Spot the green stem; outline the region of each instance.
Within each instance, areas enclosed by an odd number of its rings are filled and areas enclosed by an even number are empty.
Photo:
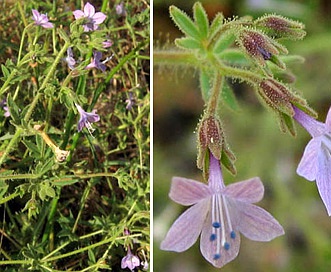
[[[9,153],[10,151],[16,143],[18,140],[20,136],[23,131],[23,129],[21,128],[17,128],[17,129],[13,137],[7,146],[3,154],[0,159],[0,166],[2,165],[5,159]]]
[[[194,67],[200,66],[201,62],[199,62],[194,54],[190,53],[172,50],[170,51],[166,51],[154,50],[153,55],[153,60],[154,64],[159,65],[157,64],[174,65],[182,65]]]
[[[222,89],[222,85],[223,81],[222,82],[223,77],[219,74],[217,72],[215,79],[215,83],[214,81],[212,92],[208,102],[207,109],[207,114],[210,115],[214,115],[216,112],[218,104],[219,98],[220,93]]]
[[[42,84],[39,89],[37,94],[31,104],[23,120],[27,122],[30,119],[31,115],[41,96],[41,94],[40,90],[44,89],[46,86],[50,78],[54,72],[56,68],[57,65],[66,51],[70,45],[70,43],[69,42],[65,42],[65,43],[61,50],[54,61],[54,62],[51,67]]]

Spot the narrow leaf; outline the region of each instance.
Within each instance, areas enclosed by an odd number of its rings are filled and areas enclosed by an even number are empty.
[[[180,38],[175,40],[175,44],[179,47],[185,49],[191,49],[189,50],[196,49],[201,49],[201,44],[196,40],[192,38],[186,37],[182,38]]]
[[[6,66],[2,64],[1,66],[2,72],[4,76],[4,78],[8,78],[8,77],[10,73]]]
[[[216,42],[213,50],[215,54],[219,54],[220,53],[226,49],[233,44],[235,40],[235,36],[233,32],[232,31],[228,31],[226,32],[220,36],[220,37]]]
[[[235,95],[233,91],[230,87],[226,82],[224,82],[222,91],[221,96],[221,97],[225,104],[231,108],[233,110],[238,110],[239,108]]]
[[[197,40],[201,40],[200,34],[197,28],[193,22],[186,13],[185,13],[174,6],[170,6],[170,10],[169,8],[171,18],[183,33]]]
[[[210,42],[219,31],[222,28],[223,24],[224,17],[222,13],[217,13],[216,17],[213,20],[210,27],[208,38],[208,39]]]
[[[213,73],[209,72],[209,74],[207,71],[201,70],[199,77],[201,91],[202,93],[202,97],[205,102],[209,100],[210,91],[211,87],[211,78],[213,78],[211,74]]]
[[[193,7],[194,17],[195,22],[198,27],[200,33],[202,38],[206,39],[208,35],[209,26],[209,22],[207,14],[205,10],[202,6],[200,2],[196,2]]]

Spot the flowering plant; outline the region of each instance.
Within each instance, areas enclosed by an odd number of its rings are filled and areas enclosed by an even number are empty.
[[[0,111],[0,202],[1,214],[0,227],[2,232],[0,271],[90,271],[121,270],[121,261],[125,256],[126,237],[122,235],[124,228],[134,229],[130,239],[135,241],[136,247],[133,252],[137,255],[134,265],[140,260],[145,263],[149,263],[149,135],[149,83],[145,76],[149,66],[149,6],[148,2],[127,1],[122,8],[127,9],[126,20],[119,20],[116,11],[116,1],[37,1],[6,1],[1,3],[1,43],[0,58],[1,62],[0,97],[2,101]],[[130,92],[138,103],[129,112],[126,101]]]
[[[289,40],[294,41],[303,39],[306,35],[305,27],[301,22],[272,13],[257,18],[250,16],[226,18],[220,13],[210,16],[210,9],[206,9],[198,2],[193,5],[192,16],[187,15],[184,11],[171,5],[169,9],[171,19],[183,34],[175,40],[176,49],[169,45],[159,47],[157,41],[153,59],[161,72],[169,77],[178,71],[192,71],[198,78],[204,109],[196,128],[197,144],[197,167],[202,170],[206,184],[178,177],[173,178],[169,195],[172,200],[186,206],[193,205],[179,217],[167,232],[167,227],[172,221],[163,215],[175,213],[169,205],[157,218],[155,237],[160,243],[161,250],[181,252],[192,246],[200,235],[200,250],[204,258],[215,267],[221,267],[236,257],[239,251],[239,232],[251,240],[268,241],[284,233],[291,237],[291,231],[285,221],[285,209],[290,217],[295,213],[292,208],[282,208],[285,197],[288,205],[306,211],[308,207],[295,196],[289,197],[294,181],[295,170],[281,160],[275,168],[269,164],[279,156],[275,147],[281,148],[282,143],[271,137],[261,138],[263,128],[259,120],[261,113],[251,109],[250,114],[241,115],[252,105],[256,108],[256,102],[249,91],[256,95],[258,101],[274,115],[282,131],[297,136],[295,121],[301,124],[312,136],[296,172],[309,180],[316,180],[318,190],[328,212],[330,212],[330,140],[329,116],[324,123],[317,121],[317,113],[311,108],[301,92],[294,90],[295,77],[290,67],[295,63],[302,63],[303,57],[291,54],[284,41]],[[246,183],[247,187],[241,182],[224,186],[222,174],[220,190],[211,189],[213,163],[216,159],[222,170],[226,169],[233,175],[243,175],[256,169],[260,170],[263,180],[269,181],[267,187],[274,198],[268,210],[276,213],[284,228],[268,212],[247,212],[255,201],[247,202],[236,199],[235,189],[230,197],[225,192],[233,187],[244,194],[252,188],[264,187],[257,180]],[[175,138],[186,125],[194,123],[192,116],[182,113],[200,107],[195,94],[185,91],[194,89],[191,84],[188,89],[184,84],[179,88],[175,88],[157,78],[155,85],[158,97],[154,100],[159,102],[166,87],[176,89],[167,101],[167,107],[174,112],[173,107],[178,106],[180,114],[171,117],[169,133],[164,130],[164,135],[158,134],[163,146],[168,137]],[[176,140],[176,148],[162,149],[159,166],[163,158],[167,168],[185,158],[185,165],[179,170],[185,172],[188,168],[187,157],[192,154],[190,136],[186,134]],[[239,163],[229,144],[250,150],[244,162],[239,148],[234,149],[239,156]],[[268,158],[257,158],[254,154],[265,153],[266,147],[258,149],[256,145],[259,141],[268,143]],[[276,247],[285,240],[278,239],[260,248],[270,247],[281,255],[282,250]],[[232,127],[233,123],[240,124],[237,133],[244,136],[237,136]],[[268,120],[264,123],[271,135],[272,121]],[[270,222],[273,227],[259,227],[259,222]],[[246,216],[256,223],[254,232],[251,224],[246,220]],[[177,120],[181,113],[186,120],[180,124]],[[240,264],[232,264],[235,270],[241,271]],[[186,264],[193,267],[197,259],[193,259]],[[250,255],[246,249],[243,259]],[[268,220],[263,221],[266,217],[262,213],[268,213]],[[186,147],[184,151],[179,151],[180,146]],[[167,165],[169,155],[173,158]],[[238,112],[240,105],[245,109]],[[269,163],[268,168],[260,166]],[[156,178],[164,181],[161,175]],[[242,87],[238,82],[247,84]],[[261,234],[258,239],[254,234]],[[165,258],[172,255],[165,253]],[[258,231],[265,228],[267,232]],[[306,239],[309,232],[305,230]],[[265,252],[264,259],[269,258]],[[291,155],[289,151],[284,157]],[[161,125],[154,130],[161,129]]]

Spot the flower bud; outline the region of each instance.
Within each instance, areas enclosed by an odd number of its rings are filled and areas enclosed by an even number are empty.
[[[241,31],[238,37],[238,42],[239,44],[253,60],[257,61],[258,65],[265,66],[266,64],[265,60],[270,60],[283,69],[284,64],[279,62],[281,61],[275,56],[281,53],[286,54],[288,53],[287,49],[270,38],[262,33],[254,30],[244,29],[246,30]]]
[[[305,26],[301,23],[278,15],[267,15],[255,21],[255,25],[263,30],[268,36],[275,38],[283,38],[295,40],[302,39],[307,33],[303,30]]]
[[[266,103],[268,106],[275,110],[285,113],[290,116],[294,116],[294,111],[291,102],[295,97],[287,87],[279,82],[271,78],[267,78],[269,79],[265,79],[260,82],[258,92],[261,97]]]
[[[220,122],[215,116],[210,115],[202,119],[199,125],[198,132],[198,146],[199,150],[198,161],[198,167],[202,169],[205,155],[207,148],[210,150],[215,158],[220,159],[223,145],[224,141],[224,137]]]
[[[216,159],[220,160],[225,167],[233,174],[235,174],[236,170],[234,165],[235,157],[231,151],[226,143],[221,123],[217,116],[207,115],[200,121],[198,129],[198,152],[197,165],[199,169],[204,169],[205,163],[205,159],[209,154],[210,151]]]

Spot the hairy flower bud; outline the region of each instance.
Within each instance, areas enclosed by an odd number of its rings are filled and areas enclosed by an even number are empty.
[[[200,159],[203,160],[205,156],[205,154],[207,147],[211,151],[215,158],[220,159],[224,140],[223,130],[222,130],[220,122],[216,117],[212,116],[207,116],[200,122],[198,132],[198,143],[200,151],[199,154]],[[202,162],[200,166],[199,159],[198,160],[198,165],[201,169]]]
[[[268,36],[275,38],[283,38],[295,40],[302,39],[307,33],[303,30],[305,26],[301,23],[278,15],[266,15],[255,21],[255,25],[263,30]]]
[[[279,82],[271,78],[267,78],[260,82],[258,92],[261,97],[266,103],[269,106],[273,109],[278,111],[283,112],[290,116],[294,116],[294,111],[291,102],[295,97],[287,87]]]
[[[240,33],[237,40],[239,44],[252,59],[256,61],[259,65],[264,66],[266,65],[266,60],[270,60],[282,68],[285,68],[285,64],[284,64],[275,56],[281,53],[286,54],[288,53],[287,49],[270,38],[261,32],[253,30],[247,29],[243,29]]]
[[[268,78],[263,80],[259,83],[258,89],[258,93],[265,103],[272,109],[276,112],[279,119],[281,128],[284,133],[287,129],[292,135],[295,135],[295,130],[293,122],[293,117],[295,113],[293,105],[301,109],[305,112],[312,116],[316,116],[316,114],[308,105],[306,101],[297,95],[293,93],[290,89],[281,83],[272,78]]]
[[[222,163],[231,173],[235,174],[236,170],[234,165],[235,157],[231,151],[226,143],[221,123],[217,116],[208,115],[203,117],[199,124],[198,131],[198,152],[197,165],[199,169],[204,169],[206,156],[211,152],[213,156],[222,162]]]

